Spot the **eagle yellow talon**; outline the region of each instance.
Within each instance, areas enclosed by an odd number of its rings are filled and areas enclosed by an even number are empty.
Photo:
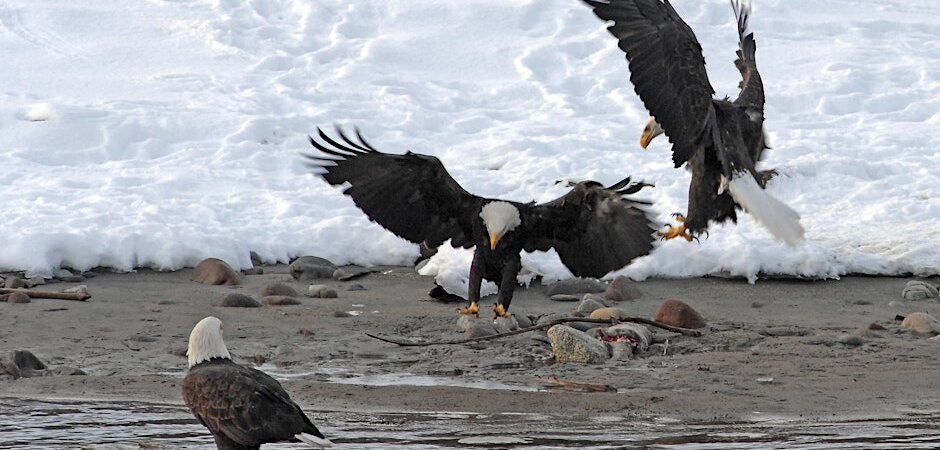
[[[459,314],[464,315],[471,315],[478,318],[480,309],[478,304],[475,302],[471,302],[467,308],[459,308],[458,310]]]
[[[666,224],[667,229],[664,231],[657,231],[656,234],[664,240],[669,240],[677,237],[681,237],[690,242],[693,240],[699,240],[689,232],[685,225],[686,218],[681,214],[675,213],[673,215],[679,224],[675,226],[670,224]]]
[[[501,304],[498,304],[494,305],[494,320],[497,318],[501,317],[509,319],[511,316]]]

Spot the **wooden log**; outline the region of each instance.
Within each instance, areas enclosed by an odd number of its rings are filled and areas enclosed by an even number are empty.
[[[90,294],[83,292],[61,292],[39,291],[35,291],[24,289],[16,289],[0,288],[0,294],[8,294],[16,292],[23,292],[31,298],[38,298],[55,299],[77,301],[84,301],[92,297]]]

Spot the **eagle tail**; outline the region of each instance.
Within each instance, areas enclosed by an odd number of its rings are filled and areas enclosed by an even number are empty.
[[[325,438],[318,437],[308,433],[300,433],[294,436],[294,437],[305,443],[309,444],[315,448],[328,448],[332,447],[333,443],[329,440]]]
[[[761,224],[778,239],[790,245],[795,245],[802,241],[804,236],[804,230],[800,222],[800,217],[797,212],[771,195],[761,187],[750,173],[745,171],[733,173],[731,180],[728,184],[729,191],[736,202],[744,208],[755,220]]]

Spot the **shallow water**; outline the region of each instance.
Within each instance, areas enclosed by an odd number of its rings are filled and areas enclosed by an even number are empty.
[[[518,449],[574,448],[587,449],[640,448],[693,450],[710,449],[923,449],[940,447],[935,425],[940,415],[911,412],[899,419],[807,423],[776,418],[737,423],[686,424],[670,420],[650,420],[611,415],[562,419],[540,414],[511,414],[487,415],[453,412],[425,413],[362,413],[313,411],[309,413],[338,448],[381,449],[511,448]],[[213,448],[211,438],[182,405],[123,402],[79,402],[0,398],[0,447],[15,449],[84,448],[92,449],[137,448]],[[303,448],[291,443],[265,446],[272,449]]]

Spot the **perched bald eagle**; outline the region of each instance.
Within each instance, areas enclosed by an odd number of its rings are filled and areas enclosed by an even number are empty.
[[[211,431],[218,449],[233,450],[259,449],[262,444],[288,441],[303,442],[319,448],[324,448],[332,445],[293,401],[277,381],[263,372],[236,364],[232,360],[223,340],[223,324],[218,318],[209,316],[201,320],[192,330],[187,351],[189,370],[182,383],[182,394],[185,402],[199,422]]]
[[[748,28],[751,6],[749,1],[732,0],[739,37],[739,47],[735,64],[742,76],[739,97],[733,101],[712,98],[714,91],[707,77],[701,47],[690,27],[679,16],[668,0],[584,0],[600,19],[614,22],[607,28],[619,41],[619,46],[626,54],[635,90],[652,116],[640,139],[644,149],[655,136],[664,132],[672,143],[673,160],[677,168],[684,164],[692,171],[687,215],[676,214],[679,225],[659,234],[667,239],[682,237],[689,241],[706,230],[710,221],[736,220],[736,207],[742,207],[777,238],[789,244],[794,244],[802,240],[804,232],[796,212],[763,190],[765,184],[775,171],[757,172],[755,166],[765,148],[764,129],[764,95],[762,81],[755,62],[756,43]]]
[[[629,199],[625,196],[640,191],[646,184],[632,183],[629,177],[607,188],[594,181],[577,182],[567,194],[544,204],[522,203],[480,197],[467,192],[450,175],[436,157],[408,152],[404,155],[382,153],[376,150],[356,131],[357,142],[349,138],[338,128],[341,144],[318,129],[322,143],[311,137],[309,142],[323,154],[307,155],[312,165],[328,183],[335,185],[350,184],[344,191],[367,216],[401,238],[435,248],[449,239],[454,247],[475,248],[469,275],[468,307],[460,313],[478,315],[481,283],[484,278],[498,284],[498,298],[493,310],[496,316],[506,317],[521,266],[520,252],[554,248],[567,268],[577,276],[599,277],[625,266],[634,259],[651,252],[655,227],[645,208],[646,202]]]

